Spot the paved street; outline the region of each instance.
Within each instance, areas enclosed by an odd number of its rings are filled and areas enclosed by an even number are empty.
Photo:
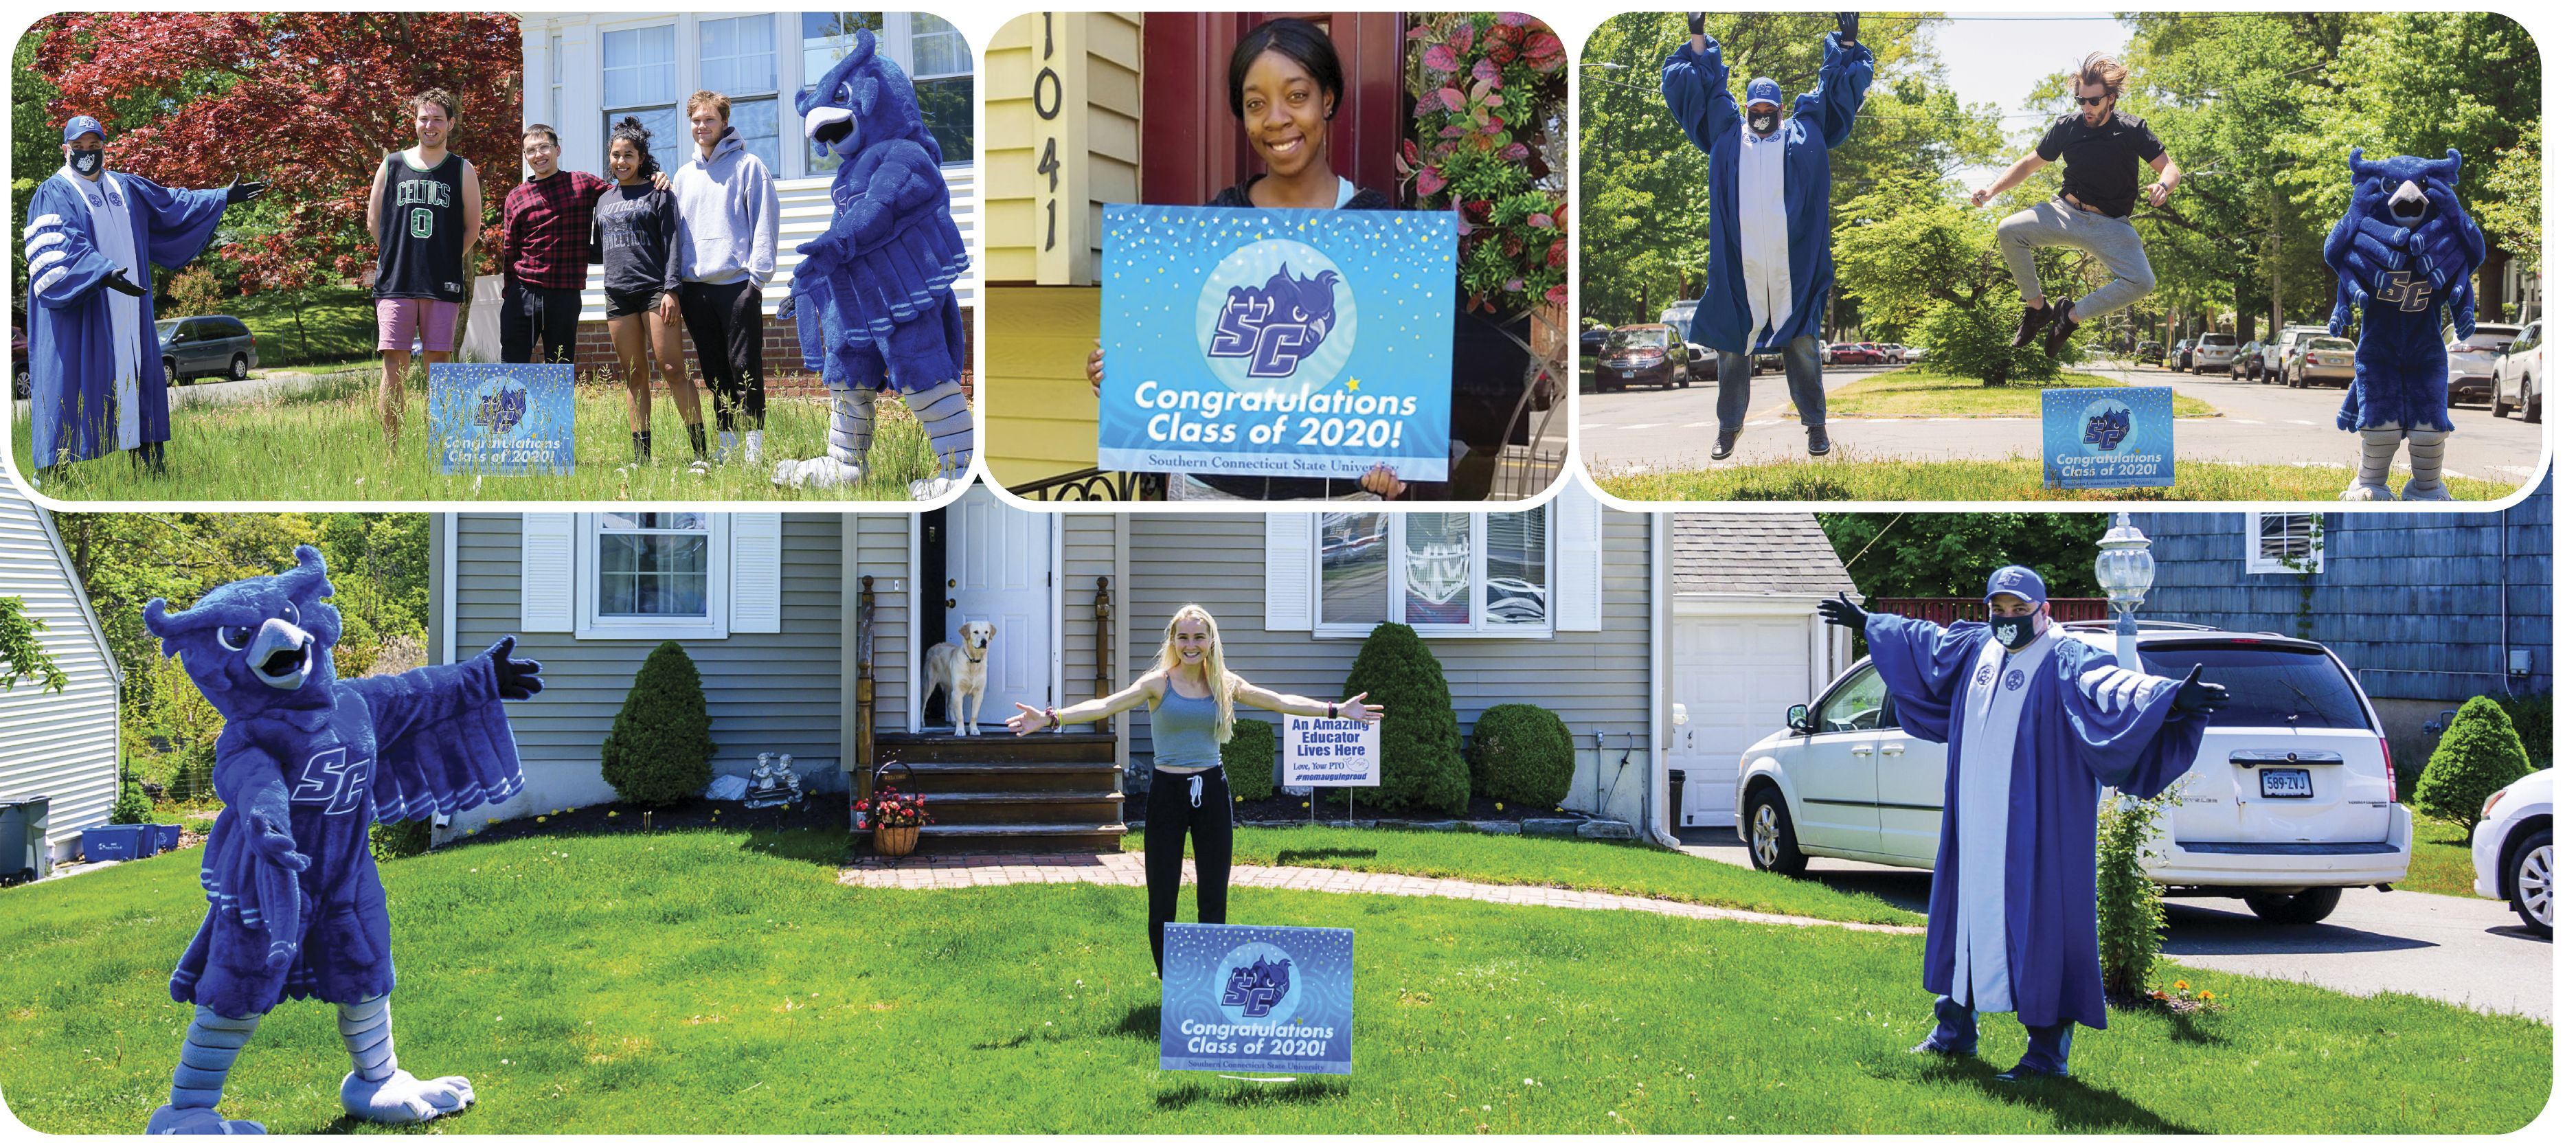
[[[2347,888],[2335,913],[2313,926],[2280,926],[2257,920],[2240,901],[2218,898],[2169,898],[2166,953],[2180,963],[2254,976],[2306,982],[2364,997],[2385,991],[2414,994],[2485,1010],[2553,1019],[2552,942],[2525,934],[2504,902],[2411,892]],[[1839,888],[1872,894],[1900,907],[1919,911],[1927,908],[1930,872],[1819,857],[1811,862],[1809,874]],[[1687,853],[1750,868],[1750,855],[1730,828],[1681,830]]]
[[[2213,374],[2198,376],[2104,361],[2081,367],[2088,372],[2121,378],[2131,385],[2165,386],[2213,405],[2221,416],[2178,419],[2175,432],[2182,460],[2307,464],[2349,468],[2358,454],[2357,437],[2333,427],[2344,391],[2333,387],[2296,390]],[[1714,383],[1703,383],[1684,390],[1584,394],[1579,398],[1580,432],[1576,447],[1597,476],[1706,467],[1716,428]],[[1952,418],[1834,419],[1827,423],[1841,456],[1852,459],[2001,459],[2039,454],[2039,421],[2033,418]],[[2542,426],[2493,417],[2483,406],[2456,408],[2446,461],[2447,473],[2520,485],[2541,461]],[[1780,373],[1757,377],[1746,431],[1730,464],[1804,458],[1804,440]],[[1827,392],[1887,369],[1830,366],[1823,375]]]

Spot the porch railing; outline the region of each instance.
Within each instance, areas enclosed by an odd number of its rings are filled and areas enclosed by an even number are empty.
[[[1116,472],[1088,468],[1010,487],[1012,494],[1036,500],[1060,502],[1131,502],[1164,500],[1167,494],[1167,475],[1160,473]]]

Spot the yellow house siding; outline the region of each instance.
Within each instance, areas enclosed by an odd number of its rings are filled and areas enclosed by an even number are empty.
[[[985,464],[1005,487],[1092,467],[1096,464],[1096,403],[1083,376],[1083,364],[1097,335],[1101,203],[1136,201],[1141,194],[1142,20],[1138,13],[1035,13],[1007,21],[994,36],[984,58],[984,246],[987,334],[981,341],[986,424]],[[1043,88],[1050,105],[1061,86],[1061,108],[1051,120],[1037,114],[1042,72],[1052,71]],[[1060,164],[1051,179],[1038,169],[1050,139]],[[1054,204],[1055,244],[1048,248],[1049,202]]]

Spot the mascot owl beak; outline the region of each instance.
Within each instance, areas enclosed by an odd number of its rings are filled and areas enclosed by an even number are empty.
[[[855,129],[853,112],[848,108],[833,106],[821,106],[807,113],[804,124],[804,132],[811,140],[830,146],[851,134]]]
[[[2430,201],[2416,181],[2410,180],[2403,183],[2386,201],[2391,215],[2400,222],[2411,225],[2423,221],[2428,215]]]
[[[243,655],[253,675],[268,686],[282,690],[297,690],[304,684],[312,669],[314,637],[302,629],[279,618],[270,617],[262,626]]]

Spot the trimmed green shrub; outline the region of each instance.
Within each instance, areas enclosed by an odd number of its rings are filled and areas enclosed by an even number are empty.
[[[1477,799],[1549,807],[1559,806],[1568,793],[1575,769],[1575,750],[1570,731],[1556,713],[1536,705],[1515,703],[1492,706],[1477,719],[1471,735],[1468,756],[1472,789]]]
[[[2480,695],[2464,704],[2442,737],[2416,785],[2415,802],[2418,811],[2471,829],[2477,824],[2487,797],[2532,770],[2505,710],[2493,700]]]
[[[2506,713],[2523,748],[2528,764],[2535,769],[2551,769],[2553,762],[2552,697],[2549,691],[2522,695],[2499,694],[2491,696]]]
[[[1929,371],[1983,380],[1991,385],[2009,381],[2047,381],[2059,372],[2059,361],[2048,356],[2043,337],[2018,350],[2010,346],[2024,308],[2016,291],[2007,286],[1990,289],[1973,308],[1950,305],[1934,305],[1907,333],[1908,343],[1924,346],[1926,352],[1920,367]]]
[[[142,824],[150,821],[151,801],[139,782],[129,780],[122,783],[120,791],[112,806],[110,824]]]
[[[2145,865],[2146,848],[2161,834],[2164,811],[2177,802],[2188,778],[2150,799],[2139,799],[2109,792],[2097,819],[2097,871],[2096,904],[2099,960],[2106,999],[2115,1004],[2133,1004],[2147,999],[2167,922],[2161,887],[2149,878]]]
[[[700,675],[693,662],[677,641],[664,641],[644,661],[602,747],[602,776],[626,801],[645,806],[670,806],[695,798],[712,779],[711,761],[716,751]]]
[[[1367,695],[1367,702],[1383,706],[1385,718],[1380,728],[1381,786],[1355,788],[1356,799],[1374,808],[1391,811],[1425,809],[1454,814],[1464,812],[1470,796],[1470,783],[1450,691],[1439,661],[1410,626],[1386,621],[1377,626],[1361,647],[1347,676],[1343,696]]]
[[[1256,801],[1270,797],[1277,792],[1276,780],[1278,749],[1277,735],[1268,721],[1251,718],[1240,718],[1235,721],[1232,738],[1221,747],[1222,763],[1229,787],[1238,800]]]

